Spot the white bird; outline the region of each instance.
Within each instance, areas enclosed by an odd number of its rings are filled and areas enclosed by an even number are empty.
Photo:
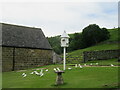
[[[42,68],[39,74],[41,78],[43,75],[44,75],[43,70]]]
[[[57,71],[55,67],[54,69],[55,73]]]
[[[81,64],[79,67],[82,68]]]
[[[43,69],[42,68],[39,74],[40,76],[43,72]]]
[[[73,68],[68,68],[70,70]]]
[[[78,64],[79,67],[82,65]]]
[[[40,74],[36,71],[33,72],[37,75],[38,75]]]
[[[22,73],[22,76],[26,74],[24,73]]]
[[[48,72],[48,69],[44,70],[47,72]]]
[[[40,77],[42,77],[44,74],[45,73],[41,73]]]
[[[57,70],[60,71],[62,71],[58,68],[57,66]]]
[[[22,73],[22,76],[25,77],[28,75],[26,73]]]
[[[92,63],[89,64],[92,65]]]
[[[77,68],[77,64],[75,64],[76,69]]]
[[[112,63],[111,66],[114,66]]]
[[[95,64],[98,65],[98,63]]]
[[[28,74],[24,74],[23,77],[26,77],[27,75]]]
[[[32,74],[34,74],[34,72],[29,73]]]

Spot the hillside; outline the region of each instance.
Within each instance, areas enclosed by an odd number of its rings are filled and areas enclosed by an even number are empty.
[[[118,29],[111,29],[107,30],[110,32],[110,39],[107,40],[97,44],[98,45],[93,46],[83,49],[76,50],[72,52],[69,53],[69,55],[76,56],[81,55],[83,51],[87,51],[96,50],[105,50],[114,49],[118,49],[118,43],[117,45],[118,37]]]
[[[118,29],[114,28],[116,29],[108,29],[108,30],[110,33],[110,39],[107,40],[97,44],[98,45],[93,46],[83,49],[77,50],[70,52],[69,53],[69,55],[75,56],[80,55],[83,51],[98,50],[103,50],[114,49],[118,49],[118,44],[116,44],[116,43],[118,39]],[[49,37],[48,39],[54,51],[59,54],[62,54],[62,49],[60,45],[60,36],[56,36],[54,37]],[[73,34],[69,34],[69,35],[72,39],[73,35]],[[68,50],[69,52],[69,47],[68,48],[67,52]]]
[[[67,59],[71,61],[74,61],[69,59],[71,58],[68,57],[79,57],[81,62],[83,59],[83,55],[82,55],[84,51],[94,51],[103,50],[107,50],[118,49],[118,42],[117,44],[118,38],[118,29],[109,29],[110,35],[110,39],[107,40],[97,44],[97,45],[92,46],[84,49],[81,49],[70,52],[67,54]],[[78,63],[75,61],[73,62],[71,63]]]

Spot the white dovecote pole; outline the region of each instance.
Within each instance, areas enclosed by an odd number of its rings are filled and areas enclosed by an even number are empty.
[[[64,32],[61,36],[61,47],[63,47],[63,52],[64,50],[63,54],[63,58],[64,56],[63,61],[63,70],[67,69],[66,68],[66,64],[65,66],[66,62],[66,47],[70,46],[69,45],[69,38],[70,38],[66,32],[65,30]]]

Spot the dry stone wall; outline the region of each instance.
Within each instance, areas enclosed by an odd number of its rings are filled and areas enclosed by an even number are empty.
[[[83,52],[83,54],[84,62],[92,60],[105,60],[109,59],[118,58],[119,56],[119,54],[120,50],[103,50],[99,51],[87,51]]]
[[[71,56],[67,56],[69,57],[66,57],[66,63],[74,64],[78,63],[78,64],[82,62],[82,56],[73,56],[75,57]]]
[[[37,49],[21,48],[6,47],[2,47],[2,70],[5,71],[19,70],[23,69],[32,68],[44,65],[51,64],[52,64],[52,57],[53,59],[52,54],[52,50],[45,50]]]

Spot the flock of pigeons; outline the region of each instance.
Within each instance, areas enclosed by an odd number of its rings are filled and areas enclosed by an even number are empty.
[[[44,75],[43,70],[42,68],[40,72],[34,71],[29,74],[35,74],[41,77]],[[83,68],[83,66],[79,64],[75,64],[75,68],[79,67],[82,68]],[[56,72],[57,71],[61,71],[60,68],[57,67],[57,68],[52,69]],[[25,77],[28,75],[26,73],[22,73],[22,76]],[[44,71],[48,72],[50,70],[47,69]],[[90,67],[91,66],[94,64],[90,63]],[[73,69],[69,67],[68,69],[70,70]],[[84,64],[84,66],[87,66],[87,64]],[[112,63],[111,66],[114,66]],[[95,64],[98,65],[98,63]]]
[[[42,68],[40,72],[34,71],[29,74],[35,74],[41,77],[44,75],[43,70]],[[22,76],[25,77],[28,75],[26,73],[22,73]],[[48,69],[44,70],[47,72],[48,72]]]

